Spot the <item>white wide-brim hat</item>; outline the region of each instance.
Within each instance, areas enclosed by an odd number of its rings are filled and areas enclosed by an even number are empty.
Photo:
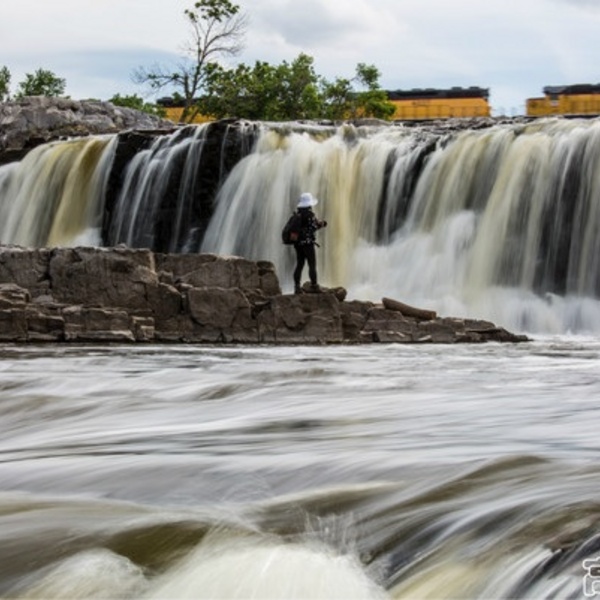
[[[314,206],[318,204],[318,199],[312,196],[312,194],[307,192],[308,193],[302,193],[299,198],[297,206],[299,208],[306,208]]]

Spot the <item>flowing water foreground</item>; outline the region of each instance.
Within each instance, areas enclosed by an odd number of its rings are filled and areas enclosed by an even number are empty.
[[[593,567],[600,559],[599,445],[600,340],[562,335],[517,345],[329,347],[59,346],[4,346],[0,352],[0,596],[7,598],[378,598],[576,598],[600,594],[600,579]]]

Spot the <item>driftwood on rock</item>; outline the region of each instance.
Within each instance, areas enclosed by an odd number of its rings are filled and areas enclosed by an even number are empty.
[[[401,343],[476,343],[488,341],[519,342],[528,340],[486,321],[437,317],[434,312],[414,309],[411,316],[402,302],[386,300],[382,305],[366,301],[346,300],[345,288],[320,289],[301,294],[282,294],[273,263],[207,254],[164,254],[124,247],[106,248],[27,248],[0,245],[0,342],[183,343],[304,344]]]
[[[384,297],[382,300],[382,304],[386,309],[399,312],[403,315],[409,317],[414,317],[423,320],[434,320],[437,316],[436,312],[431,310],[421,309],[411,306],[396,300]]]

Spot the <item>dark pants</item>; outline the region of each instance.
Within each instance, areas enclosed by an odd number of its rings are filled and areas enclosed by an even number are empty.
[[[295,244],[296,258],[296,267],[293,274],[295,287],[300,287],[302,273],[305,263],[308,263],[309,277],[312,285],[317,285],[316,255],[314,244]]]

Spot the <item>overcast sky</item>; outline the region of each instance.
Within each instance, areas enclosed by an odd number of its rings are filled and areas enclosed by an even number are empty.
[[[478,86],[488,88],[494,114],[524,114],[525,98],[541,96],[543,86],[582,83],[600,83],[600,0],[236,0],[249,18],[244,52],[233,61],[252,65],[257,59],[274,64],[293,60],[301,51],[313,57],[317,73],[329,79],[353,76],[357,62],[376,65],[381,74],[380,83],[384,89],[440,88]],[[12,92],[25,75],[43,67],[66,79],[66,93],[75,99],[96,98],[105,100],[117,93],[147,96],[147,90],[131,81],[133,69],[155,65],[175,65],[190,34],[182,11],[192,6],[194,0],[3,0],[0,15],[0,64],[12,71]]]

